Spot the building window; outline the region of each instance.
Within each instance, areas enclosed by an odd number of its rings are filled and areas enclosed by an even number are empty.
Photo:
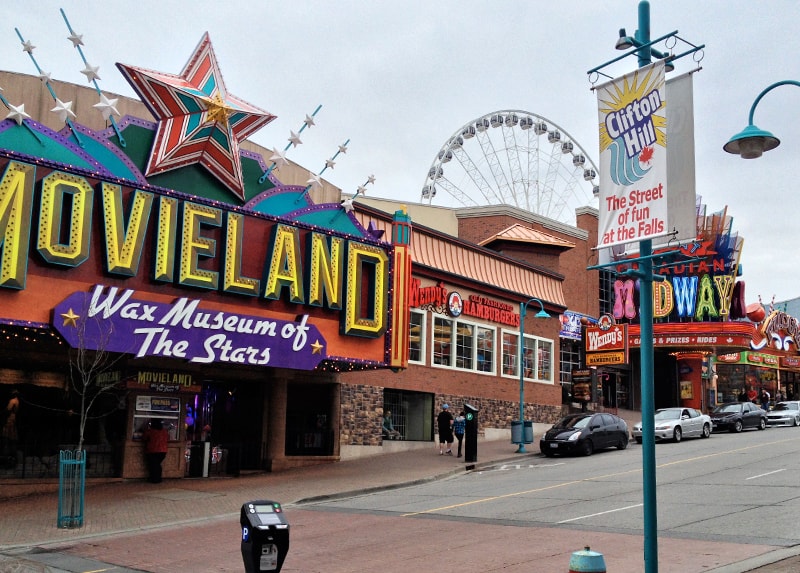
[[[436,366],[443,366],[466,370],[491,373],[495,372],[494,351],[496,329],[478,324],[435,316],[433,327],[433,353],[432,364]]]
[[[494,372],[494,355],[493,351],[494,345],[495,330],[483,327],[477,327],[477,370],[485,372]]]
[[[388,410],[391,412],[391,418],[394,429],[398,431],[404,440],[429,441],[433,440],[433,412],[434,394],[385,389],[384,394],[384,412]]]
[[[572,371],[580,369],[581,365],[581,360],[580,351],[582,342],[565,338],[560,340],[560,381],[562,388],[562,403],[568,403],[572,401],[572,381],[571,377]]]
[[[502,352],[503,368],[502,373],[505,375],[514,376],[518,376],[517,363],[517,349],[518,335],[503,330],[502,337],[503,341]]]
[[[524,338],[523,353],[523,375],[525,379],[549,383],[553,383],[553,363],[552,358],[554,341],[526,334]],[[518,377],[519,371],[517,366],[519,334],[503,331],[503,374]]]
[[[616,274],[608,270],[599,270],[599,307],[600,315],[607,314],[611,315],[613,313],[614,295],[614,283]]]
[[[445,318],[435,317],[433,329],[433,364],[447,366],[451,364],[453,340],[453,321]]]
[[[410,314],[409,325],[409,361],[413,362],[424,363],[425,335],[425,313],[411,310]]]
[[[474,333],[474,325],[459,323],[456,336],[456,367],[466,369],[473,370],[473,354],[475,338]]]

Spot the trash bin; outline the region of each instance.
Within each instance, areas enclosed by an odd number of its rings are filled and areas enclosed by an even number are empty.
[[[478,417],[479,408],[465,402],[464,407],[466,421],[465,426],[465,462],[477,462],[477,457]]]
[[[525,420],[523,423],[517,420],[511,422],[511,443],[516,444],[524,443],[525,444],[533,444],[533,432],[532,421]]]
[[[289,548],[289,526],[279,502],[268,500],[256,500],[244,503],[241,509],[240,523],[242,528],[241,551],[246,573],[252,573],[266,571],[280,572]]]

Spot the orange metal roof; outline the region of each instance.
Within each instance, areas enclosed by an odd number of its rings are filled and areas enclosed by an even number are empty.
[[[515,224],[480,242],[479,245],[484,246],[498,240],[532,243],[543,245],[557,246],[565,250],[577,246],[573,243],[557,237],[525,226],[520,224]]]
[[[566,307],[562,287],[562,279],[542,273],[501,256],[476,248],[471,248],[455,239],[449,241],[446,237],[427,232],[424,228],[414,227],[411,248],[413,264],[422,265],[471,279],[489,285],[520,294],[526,297],[536,297],[545,302]],[[371,221],[375,228],[385,231],[385,239],[390,241],[392,232],[391,221],[376,218],[356,210],[355,215],[366,228]]]

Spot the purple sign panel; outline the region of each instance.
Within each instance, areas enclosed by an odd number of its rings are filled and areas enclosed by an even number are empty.
[[[295,321],[275,320],[223,311],[200,308],[200,299],[179,298],[169,304],[133,299],[134,290],[98,285],[89,293],[75,292],[54,308],[54,326],[72,347],[132,354],[137,357],[154,356],[180,359],[195,363],[209,363],[213,362],[312,370],[326,357],[326,342],[315,325],[307,325],[308,315],[302,315]]]

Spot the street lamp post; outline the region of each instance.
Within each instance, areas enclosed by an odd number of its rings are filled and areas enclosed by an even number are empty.
[[[520,432],[517,453],[526,453],[525,444],[524,428],[524,333],[525,335],[524,326],[527,306],[533,302],[537,302],[541,308],[534,316],[535,318],[542,319],[550,318],[550,314],[545,311],[542,301],[534,297],[523,303],[520,303],[520,307],[519,320],[520,320],[518,350],[519,386],[519,418]]]
[[[767,93],[776,88],[785,85],[792,85],[800,87],[800,82],[793,80],[783,80],[770,85],[761,92],[752,104],[749,115],[748,124],[742,131],[734,135],[723,147],[726,152],[739,155],[745,159],[752,159],[760,157],[764,151],[772,150],[780,144],[780,140],[768,131],[763,130],[754,125],[753,121],[755,109],[760,101]]]

